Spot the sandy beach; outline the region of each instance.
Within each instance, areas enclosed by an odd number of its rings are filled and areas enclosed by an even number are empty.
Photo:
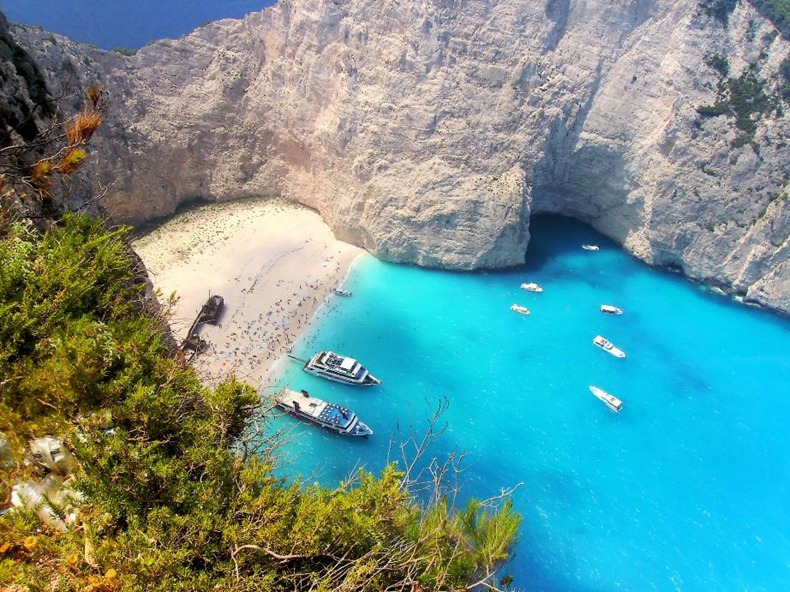
[[[206,384],[214,384],[232,373],[260,389],[266,388],[276,375],[278,365],[288,361],[286,354],[297,339],[320,316],[322,307],[343,300],[332,291],[341,285],[356,258],[365,251],[335,239],[330,229],[314,211],[283,200],[263,199],[206,205],[178,215],[133,241],[134,248],[144,261],[155,288],[159,290],[163,301],[174,292],[178,297],[171,319],[172,330],[179,342],[185,338],[195,317],[211,295],[221,295],[226,305],[217,325],[201,324],[198,330],[199,336],[209,342],[208,349],[193,359],[192,363]]]

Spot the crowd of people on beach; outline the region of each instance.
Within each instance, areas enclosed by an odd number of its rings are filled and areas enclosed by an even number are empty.
[[[205,335],[210,345],[195,363],[196,368],[205,376],[219,380],[231,374],[255,384],[263,382],[276,362],[292,350],[319,309],[324,313],[332,309],[332,291],[341,278],[341,260],[331,255],[324,258],[323,265],[325,271],[319,278],[310,274],[301,282],[279,279],[274,286],[274,290],[261,292],[255,288],[259,278],[248,276],[249,287],[242,288],[243,300],[239,303],[227,302],[228,310],[218,327],[207,329]],[[309,348],[314,336],[299,346],[305,349]],[[266,298],[276,294],[280,297],[275,301],[267,303]],[[288,295],[283,297],[282,292],[287,290]]]

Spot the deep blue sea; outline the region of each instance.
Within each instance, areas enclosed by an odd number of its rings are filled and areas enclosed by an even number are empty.
[[[465,452],[462,495],[487,498],[522,482],[512,497],[524,518],[514,559],[507,568],[521,589],[561,591],[658,590],[711,591],[790,590],[790,320],[729,301],[679,276],[650,269],[583,224],[557,217],[534,217],[526,265],[506,272],[462,273],[431,271],[364,258],[346,282],[354,297],[334,299],[321,324],[294,349],[301,358],[325,348],[356,357],[384,382],[369,389],[340,385],[309,376],[292,362],[282,381],[351,408],[376,431],[370,439],[343,438],[283,417],[274,422],[278,428],[292,428],[289,471],[334,486],[360,464],[377,473],[394,454],[390,442],[404,439],[410,427],[421,433],[438,402],[446,397],[450,406],[442,418],[448,428],[430,453],[440,458],[455,450]],[[624,400],[624,410],[616,415],[590,394],[588,385],[597,385]],[[599,333],[627,352],[627,359],[617,359],[591,344]],[[598,311],[603,302],[624,308],[623,316],[606,316]],[[538,295],[518,288],[525,281],[537,281],[546,290]],[[508,310],[514,302],[530,307],[532,314],[525,317]],[[599,252],[581,250],[581,243],[599,243]]]
[[[251,12],[258,11],[275,4],[277,0],[0,0],[0,8],[10,21],[43,27],[47,31],[67,36],[73,40],[92,44],[104,49],[137,49],[156,39],[176,37],[187,34],[208,21],[224,18],[241,18]]]

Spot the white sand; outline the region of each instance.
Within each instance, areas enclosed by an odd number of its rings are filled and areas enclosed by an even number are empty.
[[[183,340],[201,308],[210,295],[219,294],[225,299],[225,309],[217,325],[202,324],[197,333],[211,345],[192,361],[193,365],[207,384],[214,384],[232,373],[260,389],[268,385],[292,344],[306,329],[321,305],[329,299],[343,299],[331,292],[342,283],[354,260],[363,250],[335,239],[329,228],[314,211],[280,200],[251,200],[205,206],[177,216],[134,242],[134,247],[145,263],[155,288],[162,291],[162,301],[175,291],[179,299],[173,310],[171,327],[178,341]]]

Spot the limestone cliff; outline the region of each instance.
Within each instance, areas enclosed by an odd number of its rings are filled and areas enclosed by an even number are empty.
[[[726,25],[701,12],[697,0],[492,0],[482,1],[280,0],[279,5],[243,19],[214,22],[183,38],[156,42],[129,56],[90,49],[34,29],[15,28],[18,38],[45,66],[54,93],[68,71],[74,84],[101,82],[114,96],[111,117],[96,144],[94,184],[111,187],[107,205],[118,220],[135,223],[172,212],[178,203],[191,198],[224,199],[280,193],[318,210],[339,238],[361,245],[382,258],[431,266],[469,269],[520,264],[528,245],[530,214],[557,211],[588,222],[649,263],[680,267],[687,275],[790,313],[790,215],[786,206],[790,173],[790,122],[775,85],[790,47],[746,2],[739,3]],[[728,109],[745,87],[754,95]]]

